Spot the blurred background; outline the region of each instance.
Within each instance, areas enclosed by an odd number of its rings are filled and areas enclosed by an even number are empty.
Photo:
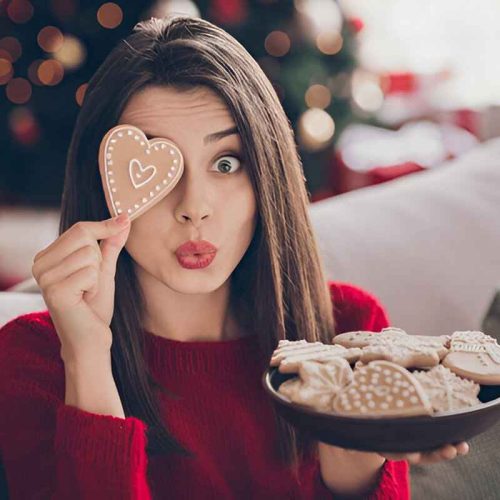
[[[479,3],[462,0],[294,0],[173,0],[105,2],[94,0],[0,0],[0,291],[30,277],[33,255],[56,238],[66,154],[73,128],[89,80],[114,45],[128,34],[139,20],[173,14],[197,16],[218,24],[240,41],[268,75],[294,127],[312,203],[430,169],[438,169],[445,160],[454,159],[488,139],[500,136],[500,35],[500,1],[483,0]]]

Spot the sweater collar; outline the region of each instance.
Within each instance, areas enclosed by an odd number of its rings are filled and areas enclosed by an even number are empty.
[[[215,341],[180,341],[158,336],[144,329],[147,353],[150,361],[155,368],[162,370],[189,373],[209,372],[216,373],[226,373],[233,372],[263,361],[258,341],[258,337],[255,333],[234,339]]]

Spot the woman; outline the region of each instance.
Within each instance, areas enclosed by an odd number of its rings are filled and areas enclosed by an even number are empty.
[[[11,498],[261,498],[332,498],[342,494],[378,498],[408,498],[408,460],[433,461],[467,452],[466,443],[431,454],[394,455],[345,450],[309,440],[275,415],[261,385],[261,376],[280,338],[329,342],[336,333],[360,329],[377,331],[389,325],[386,315],[374,296],[353,286],[325,281],[307,211],[308,197],[291,127],[271,85],[255,61],[234,38],[206,20],[180,17],[139,22],[131,35],[114,48],[90,82],[72,138],[68,156],[59,238],[35,256],[33,271],[49,310],[21,316],[4,326],[0,335],[1,447]],[[166,197],[132,222],[110,220],[97,165],[100,140],[116,124],[135,125],[151,137],[165,137],[177,144],[186,162],[183,177]],[[206,257],[180,255],[184,241],[209,240],[217,251],[209,266]]]

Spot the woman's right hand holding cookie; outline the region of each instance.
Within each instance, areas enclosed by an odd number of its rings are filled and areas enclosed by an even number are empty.
[[[131,224],[127,215],[123,213],[121,223],[114,218],[101,221],[81,221],[74,224],[53,242],[34,257],[32,273],[40,288],[44,299],[61,342],[61,356],[64,361],[73,360],[104,350],[110,350],[112,342],[112,334],[109,328],[114,311],[115,275],[118,256],[128,237]]]

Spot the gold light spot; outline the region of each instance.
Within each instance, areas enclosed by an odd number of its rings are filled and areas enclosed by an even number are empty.
[[[323,109],[329,106],[331,102],[331,95],[330,91],[326,86],[318,84],[314,84],[307,89],[305,96],[305,102],[309,108],[319,108]]]
[[[86,56],[86,51],[79,39],[71,35],[65,35],[62,46],[54,54],[54,58],[58,60],[67,69],[75,69],[81,65]]]
[[[341,35],[337,32],[321,32],[316,38],[316,45],[320,51],[327,55],[333,55],[339,52],[343,45],[343,39]]]

